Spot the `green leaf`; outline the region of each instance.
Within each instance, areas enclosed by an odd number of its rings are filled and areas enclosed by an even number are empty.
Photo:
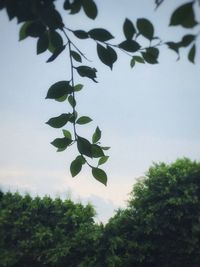
[[[74,51],[71,51],[71,55],[75,61],[76,60],[78,62],[82,62],[82,58],[81,58],[80,54]]]
[[[72,137],[71,133],[67,130],[63,129],[62,131],[64,136],[65,137],[69,139],[72,139]]]
[[[68,97],[68,101],[73,108],[76,106],[76,101],[72,95],[71,95]]]
[[[19,41],[23,40],[28,37],[27,32],[26,32],[28,27],[30,26],[32,22],[28,21],[24,23],[21,27],[19,33]]]
[[[91,118],[86,116],[83,116],[79,118],[76,122],[78,124],[83,125],[81,124],[86,124],[92,121],[92,119]]]
[[[195,16],[193,8],[194,1],[187,3],[180,6],[175,10],[171,16],[170,21],[170,26],[175,26],[180,25],[186,28],[192,28],[197,25],[197,21],[195,20]]]
[[[196,50],[196,45],[194,44],[191,48],[188,54],[188,58],[190,62],[195,63],[194,60],[195,60]]]
[[[148,20],[144,18],[142,18],[137,20],[137,26],[139,33],[145,37],[150,40],[152,40],[154,35],[154,28],[151,22]]]
[[[68,95],[67,94],[63,96],[56,99],[55,100],[59,102],[63,102],[67,99]]]
[[[146,62],[150,64],[156,64],[158,63],[157,58],[158,60],[159,50],[157,48],[151,47],[149,48],[148,49],[147,47],[146,52],[142,52],[143,57]]]
[[[104,64],[108,66],[112,69],[114,63],[117,59],[117,55],[114,49],[113,49],[109,46],[106,47],[106,48],[101,45],[97,43],[97,53],[99,57],[99,58]]]
[[[50,120],[45,123],[49,125],[52,127],[56,128],[60,128],[64,126],[69,120],[71,116],[71,114],[69,113],[67,114],[61,114],[60,116],[51,118],[52,119],[48,119]]]
[[[133,24],[130,20],[126,18],[124,23],[123,26],[123,31],[126,38],[127,39],[132,39],[134,35],[136,32],[135,28]]]
[[[90,30],[88,33],[91,38],[98,41],[104,42],[114,38],[110,32],[102,28],[97,28]]]
[[[126,51],[131,52],[135,52],[139,50],[140,48],[140,46],[136,41],[132,40],[126,40],[119,44],[119,47]]]
[[[52,30],[58,29],[62,29],[64,26],[63,21],[62,23],[62,18],[59,12],[55,9],[54,5],[47,5],[46,3],[45,8],[40,8],[40,18],[47,27]]]
[[[49,43],[47,33],[45,32],[44,34],[40,36],[37,42],[37,54],[43,53],[44,52],[48,49]]]
[[[78,84],[74,86],[74,91],[77,92],[82,90],[83,86],[82,84]]]
[[[138,56],[133,56],[133,58],[136,62],[141,63],[145,63],[144,59],[142,57]]]
[[[104,155],[104,153],[101,147],[95,144],[92,144],[92,156],[95,158],[103,157]]]
[[[102,164],[106,163],[109,158],[109,156],[104,156],[100,158],[98,162],[98,165],[102,165]]]
[[[80,157],[78,157],[73,161],[72,162],[70,166],[70,170],[72,177],[74,177],[81,171],[82,167],[82,161]]]
[[[40,37],[46,30],[46,26],[45,28],[44,24],[39,21],[34,21],[30,23],[29,23],[26,28],[26,32],[27,36],[36,37]]]
[[[109,150],[111,148],[109,147],[100,147],[104,150]]]
[[[78,135],[77,142],[77,146],[78,150],[80,153],[81,154],[82,154],[91,158],[92,158],[92,146],[90,142],[86,139],[79,136]]]
[[[63,46],[55,49],[55,50],[51,57],[49,57],[49,58],[46,62],[48,63],[54,61],[62,52],[65,48],[66,46],[65,45]]]
[[[132,68],[135,66],[135,59],[133,57],[130,62],[131,69]]]
[[[61,81],[57,82],[50,87],[47,93],[46,99],[59,99],[61,97],[65,96],[67,94],[71,94],[73,92],[73,88],[70,86],[69,81]]]
[[[62,151],[66,149],[72,142],[72,140],[64,137],[65,138],[57,138],[52,142],[50,143],[57,148],[58,148],[58,151]]]
[[[73,33],[77,38],[81,39],[85,39],[89,38],[88,33],[82,30],[75,30],[77,31],[73,31]]]
[[[100,131],[99,127],[97,127],[92,137],[92,143],[94,144],[98,142],[100,140],[101,136],[101,129]]]
[[[99,168],[94,168],[93,166],[92,170],[92,174],[94,178],[106,186],[107,184],[107,176],[106,174],[104,170],[103,172],[103,170]]]
[[[183,36],[182,40],[178,43],[179,47],[186,47],[190,45],[195,39],[195,35],[189,34],[184,36]]]
[[[94,79],[96,78],[96,74],[97,70],[94,68],[93,68],[86,66],[80,66],[76,68],[76,69],[78,73],[81,77],[87,77],[91,79],[95,82],[98,82]]]
[[[63,47],[63,40],[60,34],[54,30],[50,30],[48,33],[49,44],[48,48],[50,52],[55,53],[53,52],[57,51],[55,50],[60,48]]]
[[[97,7],[94,1],[92,0],[84,0],[82,1],[83,9],[85,13],[89,18],[94,19],[96,18],[98,12]]]

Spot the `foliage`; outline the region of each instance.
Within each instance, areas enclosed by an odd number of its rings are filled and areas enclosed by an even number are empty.
[[[181,40],[177,42],[171,41],[164,42],[156,35],[156,31],[152,22],[146,18],[139,18],[134,22],[126,18],[123,24],[124,39],[119,43],[114,43],[114,36],[109,30],[102,28],[93,28],[88,31],[81,29],[72,30],[66,26],[60,13],[56,8],[53,0],[0,0],[0,9],[6,8],[9,19],[17,18],[18,23],[22,23],[19,35],[19,40],[23,40],[29,37],[35,38],[37,42],[36,46],[38,55],[49,50],[51,54],[46,62],[52,62],[59,56],[66,52],[71,66],[70,78],[54,83],[48,90],[46,98],[61,102],[66,101],[71,109],[71,111],[50,119],[47,124],[54,128],[62,128],[63,136],[52,141],[51,144],[60,152],[65,150],[76,143],[78,155],[71,163],[70,170],[73,177],[77,175],[81,170],[85,163],[89,166],[95,179],[106,185],[107,183],[107,174],[98,166],[104,164],[107,160],[109,156],[104,155],[105,149],[100,142],[101,132],[97,126],[91,141],[79,135],[77,131],[77,124],[84,125],[92,121],[90,117],[78,114],[77,109],[76,94],[83,88],[83,84],[75,84],[74,73],[78,73],[79,76],[97,82],[97,69],[92,66],[87,66],[87,58],[80,50],[75,43],[74,38],[83,39],[90,39],[96,43],[97,54],[101,62],[112,70],[114,65],[118,58],[118,52],[122,52],[130,58],[130,65],[132,69],[136,64],[146,63],[151,64],[157,64],[160,52],[159,48],[164,45],[177,53],[179,60],[181,48],[188,49],[188,60],[194,63],[196,54],[196,41],[199,34],[199,23],[197,19],[198,0],[189,1],[179,6],[172,14],[170,20],[170,26],[180,26],[184,28],[192,30],[192,34],[187,34],[183,36]],[[64,0],[63,9],[72,15],[77,15],[82,9],[88,18],[94,20],[98,14],[98,9],[96,3],[92,0]],[[164,0],[155,0],[156,7],[159,7]],[[72,127],[72,132],[69,131],[70,123]]]
[[[134,185],[128,207],[125,211],[120,211],[110,220],[105,229],[104,238],[109,250],[104,249],[104,258],[107,262],[105,266],[115,266],[119,267],[124,266],[128,267],[131,266],[152,266],[156,267],[163,266],[179,267],[180,266],[187,267],[191,266],[196,267],[200,266],[200,163],[193,162],[188,159],[181,159],[170,165],[162,163],[156,164],[150,168],[146,177],[140,180]]]
[[[28,195],[22,196],[17,193],[13,194],[9,193],[3,194],[1,191],[0,202],[0,266],[5,267],[23,267],[32,266],[36,267],[45,266],[63,266],[78,267],[94,266],[95,257],[95,253],[100,232],[100,227],[94,224],[93,218],[95,214],[93,207],[89,204],[85,207],[81,204],[75,204],[70,200],[63,201],[58,198],[53,200],[49,197],[41,198],[37,197],[33,199]]]

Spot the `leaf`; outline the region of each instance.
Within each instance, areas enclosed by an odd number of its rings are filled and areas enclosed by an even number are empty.
[[[76,69],[78,73],[81,77],[87,77],[91,79],[95,82],[98,82],[94,79],[96,78],[96,74],[97,70],[94,68],[93,68],[86,66],[80,66],[76,68]]]
[[[86,124],[92,121],[92,119],[91,118],[86,116],[83,116],[79,118],[76,122],[76,123],[81,125]]]
[[[65,150],[72,142],[72,140],[64,137],[65,138],[57,138],[52,142],[50,143],[57,148],[58,148],[58,151]]]
[[[145,63],[144,59],[142,57],[138,56],[133,56],[133,58],[136,62],[141,63]]]
[[[88,33],[82,30],[75,30],[77,31],[73,31],[73,33],[77,38],[81,39],[85,39],[89,38]]]
[[[133,57],[130,62],[131,69],[132,68],[135,66],[135,59]]]
[[[101,45],[97,43],[97,53],[99,57],[99,58],[104,64],[108,66],[112,69],[114,63],[117,59],[117,55],[115,51],[115,50],[108,46],[106,48]]]
[[[95,144],[92,144],[92,155],[94,158],[98,158],[104,156],[104,153],[101,147]]]
[[[76,106],[76,101],[72,95],[71,95],[68,97],[68,101],[73,108]]]
[[[178,43],[179,47],[186,47],[190,45],[195,39],[195,35],[189,34],[184,36],[183,36],[182,40]]]
[[[98,162],[98,165],[102,165],[102,164],[106,163],[109,158],[109,156],[104,156],[100,158]]]
[[[57,99],[66,95],[67,94],[71,94],[73,92],[73,88],[70,86],[69,81],[60,81],[58,82],[57,82],[50,87],[47,93],[46,99]]]
[[[50,30],[48,33],[49,43],[49,48],[48,46],[49,52],[50,50],[53,54],[56,50],[57,49],[58,49],[62,47],[63,45],[63,40],[60,34],[54,30]]]
[[[94,178],[106,186],[107,184],[107,176],[106,174],[104,170],[103,172],[103,170],[99,168],[94,168],[93,166],[92,170],[92,174]]]
[[[137,20],[137,26],[139,33],[145,37],[150,40],[152,40],[154,35],[154,28],[152,23],[148,20],[144,18],[142,18]]]
[[[46,26],[45,28],[44,24],[39,21],[34,21],[30,23],[29,23],[26,28],[26,32],[27,36],[36,37],[40,37],[46,30]]]
[[[82,1],[83,9],[85,13],[89,18],[94,19],[96,18],[98,12],[97,7],[94,1],[92,0],[84,0]]]
[[[59,102],[63,102],[67,99],[68,95],[66,93],[65,95],[56,99],[55,100]]]
[[[48,63],[54,61],[62,52],[65,48],[66,46],[65,45],[61,47],[56,49],[55,50],[53,54],[46,62]]]
[[[91,158],[92,158],[92,147],[90,142],[86,139],[82,137],[78,136],[77,139],[77,145],[78,151],[81,152],[79,153],[87,156]]]
[[[97,127],[92,137],[92,143],[94,144],[98,142],[100,140],[101,136],[101,129],[100,131],[99,127]]]
[[[109,150],[111,148],[109,147],[100,147],[104,150]]]
[[[71,133],[67,130],[63,129],[62,131],[64,136],[69,139],[72,139],[72,137]]]
[[[78,157],[73,161],[72,162],[70,166],[70,171],[73,178],[75,176],[81,171],[82,167],[82,161],[80,157]]]
[[[126,38],[127,39],[132,39],[134,35],[136,32],[135,28],[133,24],[130,20],[126,18],[124,23],[123,26],[123,31]]]
[[[131,52],[135,52],[139,50],[140,48],[140,46],[136,41],[132,40],[126,40],[119,44],[119,47],[126,51]]]
[[[75,61],[76,60],[78,62],[82,62],[82,58],[81,58],[80,54],[74,51],[71,51],[71,55]]]
[[[54,117],[50,119],[45,123],[49,125],[52,127],[56,128],[60,128],[64,126],[69,120],[71,116],[71,114],[69,113],[67,114],[61,114],[60,116],[56,117]]]
[[[197,21],[195,20],[195,16],[193,8],[193,3],[195,2],[190,2],[185,4],[184,4],[178,7],[172,14],[170,20],[170,26],[175,26],[180,25],[186,28],[192,28],[197,25]]]
[[[32,22],[28,21],[24,23],[21,27],[19,33],[19,41],[23,40],[28,37],[27,32],[26,31],[29,26],[29,24],[30,26]]]
[[[142,52],[142,53],[144,60],[150,64],[156,64],[158,63],[157,58],[158,60],[159,51],[158,49],[153,47],[150,47],[146,49],[146,52]]]
[[[48,49],[49,43],[47,33],[45,32],[44,34],[40,36],[37,42],[37,54],[43,53],[44,52]]]
[[[188,58],[190,62],[195,63],[194,60],[195,60],[196,50],[196,45],[194,44],[190,50],[188,54]]]
[[[98,41],[104,42],[114,38],[110,32],[102,28],[97,28],[90,30],[88,33],[91,38]]]
[[[74,91],[77,92],[82,90],[83,86],[82,84],[76,84],[78,85],[74,86]]]

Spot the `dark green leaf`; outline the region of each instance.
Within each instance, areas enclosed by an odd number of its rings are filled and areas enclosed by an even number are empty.
[[[96,78],[96,74],[97,70],[94,68],[93,68],[86,66],[80,66],[76,68],[76,69],[78,73],[81,77],[87,77],[91,79],[95,82],[98,82],[94,79]]]
[[[50,50],[53,54],[56,50],[57,49],[58,49],[62,47],[63,47],[63,40],[60,34],[54,30],[50,30],[48,34],[49,42],[49,48],[48,46],[49,52]]]
[[[195,21],[195,16],[193,8],[193,2],[194,4],[193,0],[192,2],[187,3],[180,6],[175,10],[171,16],[170,22],[170,26],[173,26],[180,25],[186,28],[191,28],[198,24],[197,23],[196,19]]]
[[[133,57],[130,62],[131,69],[132,68],[135,66],[135,59]]]
[[[111,33],[106,30],[102,28],[97,28],[90,30],[88,33],[91,38],[95,40],[97,40],[103,42],[107,41],[114,38]]]
[[[46,5],[46,7],[41,9],[40,10],[40,15],[41,19],[48,28],[52,30],[58,29],[62,29],[64,25],[62,21],[62,19],[60,13],[55,9],[54,5]]]
[[[157,58],[158,60],[159,50],[157,48],[149,47],[151,48],[148,48],[147,47],[146,52],[142,52],[143,57],[146,62],[152,64],[156,64],[158,63]]]
[[[134,35],[136,32],[135,28],[133,24],[130,20],[126,18],[124,23],[123,26],[123,31],[126,38],[127,39],[132,39]]]
[[[107,176],[105,172],[106,171],[101,170],[103,169],[97,168],[92,168],[92,174],[95,179],[102,183],[106,186],[107,184]]]
[[[37,54],[39,54],[45,52],[47,50],[49,43],[47,33],[44,33],[44,34],[40,36],[37,42]]]
[[[97,43],[97,53],[99,57],[99,58],[104,64],[108,66],[112,69],[113,65],[113,64],[117,59],[117,55],[115,51],[115,50],[108,46],[106,48],[101,45]]]
[[[52,55],[46,62],[48,63],[54,61],[62,52],[65,48],[65,46],[62,46],[62,47],[55,49],[54,53]]]
[[[196,45],[194,44],[190,50],[188,54],[188,58],[190,62],[195,63],[194,60],[195,60],[196,50]]]
[[[95,144],[92,144],[92,156],[95,158],[103,157],[104,155],[104,153],[101,147]]]
[[[85,155],[91,158],[92,158],[92,146],[90,142],[86,139],[79,136],[78,135],[77,142],[77,146],[78,150],[80,153],[81,154]]]
[[[97,7],[94,1],[92,0],[83,0],[82,2],[83,8],[85,13],[89,18],[94,19],[96,18],[98,12]]]
[[[29,23],[27,27],[26,28],[26,35],[28,36],[35,37],[39,37],[46,31],[46,27],[42,23],[38,21],[34,21],[34,22]]]
[[[75,61],[76,60],[78,62],[82,62],[82,58],[81,58],[80,54],[74,51],[71,51],[71,55]]]
[[[61,81],[57,82],[50,87],[47,94],[46,98],[49,99],[57,99],[66,95],[67,94],[71,94],[73,90],[74,89],[70,86],[69,81]]]
[[[72,95],[71,94],[68,98],[68,101],[72,107],[75,107],[76,105],[76,101]]]
[[[100,131],[99,127],[97,127],[92,137],[92,140],[93,144],[98,142],[100,140],[101,136],[101,129]]]
[[[150,40],[152,40],[154,35],[154,28],[151,22],[148,20],[144,18],[142,18],[137,20],[137,26],[139,33],[145,37]]]
[[[82,39],[87,39],[89,37],[87,32],[86,32],[82,30],[77,30],[72,32],[74,33],[74,34],[77,38]]]
[[[109,158],[109,156],[104,156],[100,158],[98,164],[98,165],[102,165],[102,164],[106,163]]]
[[[67,94],[63,96],[55,99],[55,100],[59,102],[63,102],[67,99],[68,95]]]
[[[178,43],[172,42],[166,42],[167,45],[169,49],[173,50],[174,51],[178,54],[179,54],[179,48],[180,48]]]
[[[145,63],[144,59],[142,57],[138,56],[133,56],[133,58],[136,62],[141,63]]]
[[[92,121],[92,119],[91,118],[86,116],[83,116],[79,118],[76,122],[78,124],[83,125],[81,124],[86,124]]]
[[[27,28],[33,23],[31,22],[27,21],[29,22],[25,22],[21,27],[19,33],[19,41],[23,40],[28,37],[27,30]]]
[[[78,157],[73,161],[72,162],[70,166],[70,171],[73,178],[75,176],[81,171],[82,167],[82,161],[80,157]]]
[[[195,39],[195,35],[189,34],[184,36],[183,36],[182,40],[178,43],[179,47],[186,47],[190,45]]]
[[[86,162],[85,158],[81,155],[80,155],[75,158],[81,160],[82,164],[82,165],[86,163]]]
[[[45,123],[49,125],[52,127],[56,128],[60,128],[64,126],[69,120],[71,116],[71,114],[67,113],[69,114],[61,114],[60,116],[51,118],[48,122]]]
[[[119,47],[126,51],[131,52],[135,52],[139,50],[140,48],[140,46],[136,41],[132,40],[127,40],[119,44]]]
[[[72,137],[71,133],[67,130],[63,129],[62,131],[64,136],[69,139],[72,139]]]
[[[77,92],[82,90],[83,86],[82,84],[78,84],[74,87],[74,91]]]
[[[50,143],[57,148],[58,148],[58,152],[59,151],[63,150],[62,151],[68,147],[72,142],[72,140],[64,137],[65,138],[57,138],[52,142]]]

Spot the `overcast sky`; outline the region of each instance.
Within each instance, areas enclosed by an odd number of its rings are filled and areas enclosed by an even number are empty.
[[[200,89],[199,60],[195,66],[188,62],[183,52],[181,60],[177,63],[175,54],[163,46],[158,65],[139,64],[132,69],[130,67],[130,58],[124,54],[119,53],[119,59],[112,71],[97,59],[95,42],[75,40],[76,45],[93,61],[89,65],[98,69],[98,85],[87,79],[82,80],[76,75],[75,80],[84,84],[84,90],[79,93],[77,107],[80,114],[92,117],[93,121],[90,125],[79,127],[81,135],[90,138],[97,125],[101,128],[103,136],[102,143],[112,147],[109,152],[110,158],[105,167],[108,177],[108,183],[107,188],[95,180],[87,167],[75,178],[70,177],[69,166],[75,155],[74,150],[60,153],[56,153],[55,148],[49,144],[54,139],[62,135],[60,129],[56,130],[45,124],[48,119],[70,111],[69,107],[65,104],[45,99],[48,88],[54,83],[60,80],[67,80],[70,76],[68,58],[63,54],[52,63],[45,63],[49,56],[48,52],[36,57],[36,40],[29,38],[22,42],[18,42],[19,25],[15,21],[9,22],[6,14],[3,10],[0,14],[0,32],[1,36],[0,49],[0,87],[0,119],[1,123],[0,154],[0,187],[5,190],[17,190],[34,194],[67,197],[85,203],[89,201],[93,203],[97,210],[97,220],[105,221],[113,215],[114,210],[125,205],[136,178],[143,176],[153,162],[165,161],[171,162],[180,157],[187,157],[200,161],[200,126],[199,122],[200,108]],[[144,17],[148,18],[154,22],[156,34],[165,40],[179,40],[183,32],[180,28],[167,28],[172,10],[184,1],[166,1],[155,13],[154,6],[154,1],[108,0],[110,1],[96,1],[99,8],[99,17],[94,21],[89,20],[83,13],[73,16],[63,13],[63,18],[69,28],[89,30],[96,27],[105,27],[117,38],[112,43],[118,43],[123,41],[122,25],[126,17],[135,22],[137,18]],[[59,0],[58,6],[64,2]]]

